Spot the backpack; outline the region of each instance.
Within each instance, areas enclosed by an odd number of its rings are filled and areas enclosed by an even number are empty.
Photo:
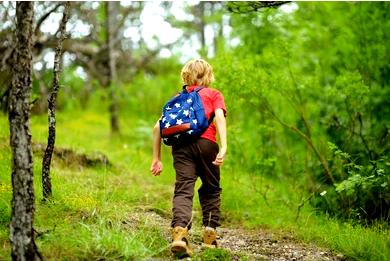
[[[192,92],[188,92],[185,85],[180,93],[171,99],[164,105],[162,115],[159,121],[160,125],[160,133],[164,143],[169,146],[186,143],[191,141],[201,136],[202,133],[206,130],[209,125],[209,122],[206,117],[204,107],[200,96],[198,92],[205,87],[197,87]]]

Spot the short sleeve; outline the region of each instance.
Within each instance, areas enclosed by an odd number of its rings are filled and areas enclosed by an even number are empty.
[[[222,94],[222,93],[216,90],[215,91],[212,101],[213,101],[213,107],[214,111],[218,109],[222,109],[224,111],[225,117],[227,113],[225,104],[223,95]]]

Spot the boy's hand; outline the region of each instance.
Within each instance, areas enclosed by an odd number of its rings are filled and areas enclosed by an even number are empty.
[[[226,154],[226,150],[225,148],[221,148],[219,152],[216,157],[216,159],[212,162],[213,164],[218,166],[223,165],[221,164],[225,161],[224,160]]]
[[[153,160],[150,170],[154,176],[159,176],[161,173],[163,169],[163,165],[161,161],[159,160]]]

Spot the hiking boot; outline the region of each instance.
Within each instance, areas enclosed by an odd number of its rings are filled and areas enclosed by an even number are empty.
[[[203,240],[202,247],[209,248],[216,248],[217,246],[217,233],[215,228],[209,227],[205,227],[203,231]]]
[[[181,258],[194,255],[190,245],[189,241],[188,228],[185,228],[178,226],[172,230],[172,237],[173,241],[171,245],[171,249],[172,253],[180,258]]]

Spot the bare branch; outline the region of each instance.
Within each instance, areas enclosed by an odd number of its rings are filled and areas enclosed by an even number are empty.
[[[63,43],[63,49],[65,52],[76,53],[80,53],[86,56],[92,57],[93,56],[97,54],[99,50],[99,48],[93,45],[91,45],[88,39],[65,39]],[[48,38],[43,36],[37,39],[34,48],[39,49],[40,47],[49,48],[55,48],[57,43],[57,39],[55,36]]]
[[[128,18],[129,15],[136,11],[131,5],[130,7],[126,8],[123,14],[122,15],[121,19],[117,22],[116,23],[116,27],[115,25],[113,36],[117,37],[116,36],[118,35],[119,31],[123,26],[125,22]]]
[[[248,13],[261,11],[261,9],[272,8],[276,8],[284,4],[292,2],[290,1],[253,1],[246,2],[236,1],[232,1],[227,4],[227,8],[229,12],[236,13]]]
[[[300,214],[301,209],[305,204],[307,202],[315,195],[314,192],[310,194],[306,199],[302,199],[301,203],[298,205],[297,209],[297,213],[295,218],[295,222],[297,222]]]
[[[39,33],[40,29],[40,28],[42,24],[50,15],[51,14],[57,10],[61,5],[63,5],[64,4],[60,2],[51,9],[38,20],[37,23],[34,33],[36,36]]]

